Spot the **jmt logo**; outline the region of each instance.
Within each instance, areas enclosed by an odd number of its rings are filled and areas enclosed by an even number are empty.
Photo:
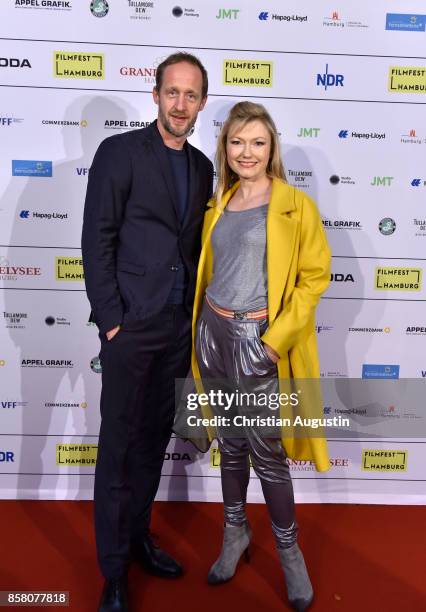
[[[300,128],[300,132],[296,135],[299,137],[306,137],[313,138],[311,137],[317,138],[320,131],[320,128]]]
[[[343,80],[344,82],[344,76],[341,74],[332,74],[328,72],[328,64],[326,64],[326,70],[324,74],[317,73],[317,86],[323,86],[326,91],[328,87],[339,86],[343,87],[344,85]]]
[[[390,186],[392,181],[394,177],[389,176],[385,176],[379,177],[381,176],[375,176],[370,184],[373,186]]]
[[[0,462],[14,462],[14,453],[10,451],[0,451]]]
[[[216,16],[217,19],[237,19],[240,9],[219,9],[219,13]]]

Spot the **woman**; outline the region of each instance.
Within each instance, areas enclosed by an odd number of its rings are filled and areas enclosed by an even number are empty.
[[[218,185],[204,223],[193,318],[194,346],[192,361],[195,380],[224,378],[237,384],[252,377],[255,383],[277,385],[277,379],[310,379],[319,377],[314,314],[316,304],[329,283],[330,271],[330,252],[316,206],[309,197],[286,183],[275,125],[264,107],[250,102],[240,102],[232,108],[219,137],[217,151]],[[283,430],[281,438],[265,437],[259,427],[244,427],[240,437],[227,438],[220,429],[216,433],[221,456],[221,472],[225,522],[223,546],[219,557],[210,570],[208,580],[211,585],[231,579],[242,553],[247,553],[252,534],[245,515],[246,492],[249,480],[249,457],[260,480],[270,516],[280,561],[284,571],[289,600],[295,610],[306,610],[312,601],[313,592],[302,554],[296,541],[297,534],[292,483],[286,457],[314,460],[319,471],[329,469],[329,461],[325,439],[291,438],[291,432]]]

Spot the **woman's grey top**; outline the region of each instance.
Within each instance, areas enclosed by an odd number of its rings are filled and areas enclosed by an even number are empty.
[[[268,203],[261,206],[241,211],[230,211],[226,209],[216,224],[211,237],[213,252],[213,277],[206,291],[207,295],[212,302],[220,307],[236,311],[258,310],[267,307],[267,267],[266,244],[266,220],[268,209]]]

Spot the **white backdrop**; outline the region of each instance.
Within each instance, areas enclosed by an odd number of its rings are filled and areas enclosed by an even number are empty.
[[[318,203],[333,252],[333,280],[318,309],[318,336],[323,377],[361,377],[365,363],[391,377],[426,378],[426,290],[421,278],[425,258],[426,130],[425,2],[411,0],[412,15],[404,14],[403,1],[341,2],[341,10],[324,0],[287,3],[246,0],[224,7],[219,1],[205,0],[183,5],[167,0],[146,1],[111,0],[92,15],[89,1],[2,0],[0,7],[0,280],[2,285],[0,312],[0,498],[91,498],[99,418],[100,379],[96,358],[99,348],[96,328],[86,323],[90,308],[85,295],[80,259],[80,232],[88,169],[99,142],[113,133],[146,125],[157,116],[151,95],[156,66],[167,54],[180,49],[196,53],[208,69],[210,84],[209,103],[199,117],[191,142],[213,159],[217,134],[230,106],[243,98],[264,103],[278,124],[289,182],[307,191]],[[331,470],[319,476],[308,462],[290,462],[298,502],[425,503],[425,439],[409,440],[330,440]],[[220,483],[214,448],[206,457],[195,452],[192,446],[172,439],[165,461],[159,496],[163,499],[220,500]],[[363,470],[363,450],[397,451],[406,469],[396,472],[386,454],[377,469]],[[412,289],[380,289],[389,276],[376,279],[376,268],[401,269],[395,278],[412,282]],[[262,500],[259,484],[253,473],[249,496],[250,501]],[[402,407],[391,406],[388,416],[397,418]]]

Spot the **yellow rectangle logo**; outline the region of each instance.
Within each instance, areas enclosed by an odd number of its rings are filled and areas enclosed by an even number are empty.
[[[396,472],[406,471],[407,467],[408,450],[393,450],[371,449],[362,449],[362,471],[369,471]]]
[[[103,53],[88,53],[78,52],[54,51],[54,77],[59,78],[84,79],[104,79],[105,75],[105,62]]]
[[[96,464],[98,446],[94,444],[79,444],[66,443],[62,444],[56,444],[56,465],[61,466],[73,466],[77,465],[84,466],[95,466]]]
[[[422,269],[418,268],[386,267],[376,267],[375,272],[375,289],[383,291],[404,291],[408,292],[415,291],[421,291],[422,285]]]
[[[223,84],[230,86],[261,87],[272,87],[273,69],[273,61],[267,61],[245,60],[228,59],[223,61]]]
[[[218,448],[216,448],[212,447],[211,449],[210,447],[210,467],[215,468],[219,468],[220,466],[220,452]]]
[[[84,281],[83,261],[81,258],[65,257],[55,257],[55,277],[57,281]]]
[[[388,91],[395,93],[412,93],[416,94],[421,93],[426,93],[426,67],[393,66],[389,67],[388,86]]]

